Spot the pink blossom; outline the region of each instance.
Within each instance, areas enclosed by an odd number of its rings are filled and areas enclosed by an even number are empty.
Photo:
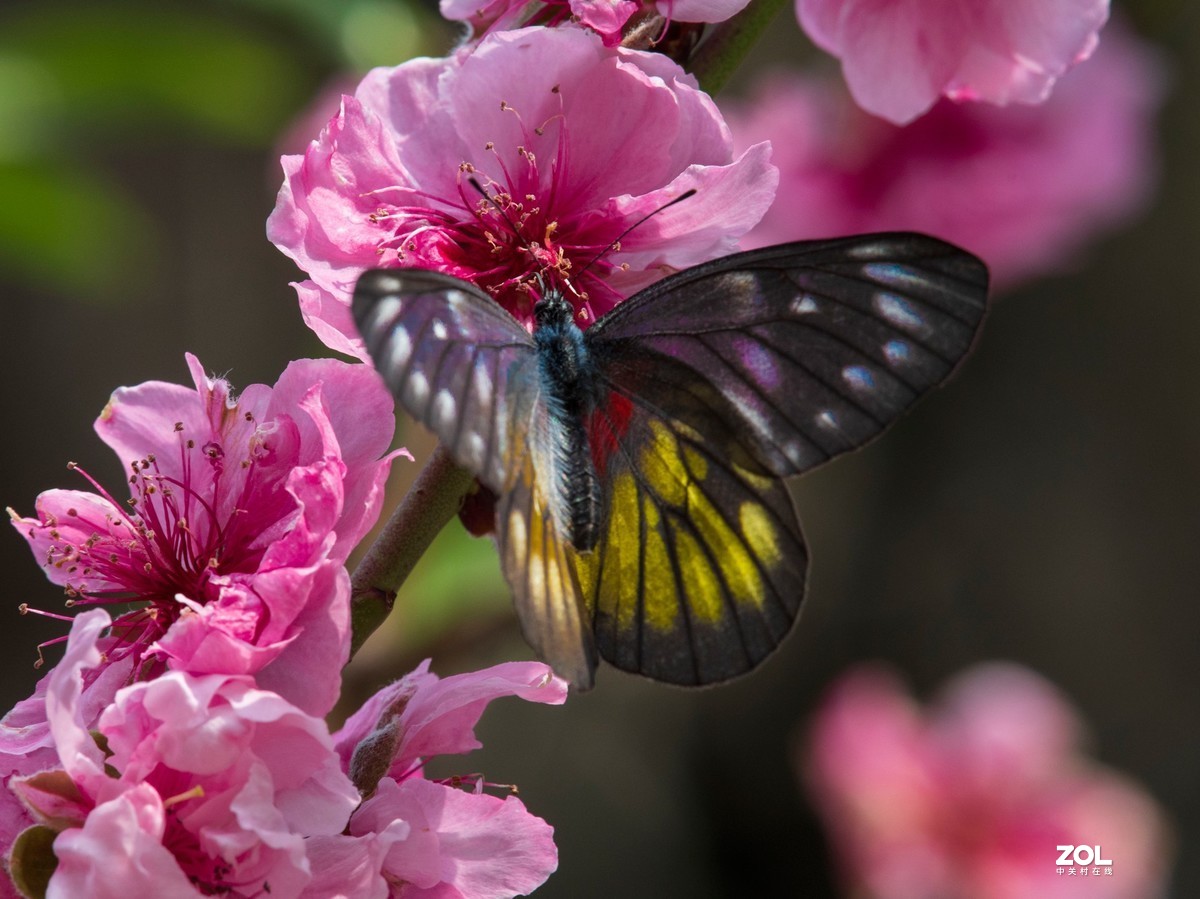
[[[388,777],[381,780],[374,795],[364,803],[351,819],[350,832],[357,835],[371,835],[401,820],[411,825],[407,838],[391,842],[381,867],[385,880],[405,885],[391,894],[402,899],[504,899],[533,892],[557,869],[557,850],[553,840],[553,828],[543,820],[529,813],[519,799],[511,795],[503,799],[480,792],[466,792],[454,786],[413,777],[400,783]]]
[[[501,799],[483,792],[481,780],[473,792],[463,791],[461,780],[431,781],[424,778],[423,765],[432,755],[465,753],[480,746],[473,730],[489,701],[510,694],[535,702],[561,704],[566,698],[567,684],[542,663],[516,662],[441,679],[428,671],[428,660],[409,675],[375,694],[334,737],[342,764],[367,799],[351,818],[349,832],[365,843],[323,844],[330,857],[348,869],[378,857],[381,876],[391,883],[405,885],[391,894],[409,899],[502,899],[531,891],[547,879],[558,863],[552,828],[512,795]]]
[[[776,202],[744,242],[751,246],[880,230],[918,230],[961,244],[984,258],[1002,286],[1064,265],[1089,237],[1132,216],[1147,200],[1154,178],[1153,120],[1163,91],[1158,67],[1147,49],[1123,30],[1112,28],[1095,56],[1068,74],[1043,106],[1001,108],[940,102],[929,114],[903,129],[862,113],[829,81],[783,75],[765,83],[752,102],[730,112],[730,124],[740,145],[771,139],[781,176]]]
[[[54,849],[58,865],[47,889],[47,899],[71,899],[85,895],[91,899],[127,899],[131,896],[153,896],[159,899],[196,899],[204,894],[194,886],[171,852],[163,845],[167,815],[161,797],[152,786],[145,784],[135,786],[94,808],[80,827],[67,829],[55,840]]]
[[[928,110],[941,95],[956,100],[984,100],[995,104],[1043,102],[1056,82],[1073,64],[1087,58],[1097,46],[1099,32],[1109,16],[1109,0],[976,0],[967,4],[940,0],[796,0],[796,12],[802,26],[816,44],[841,60],[846,83],[858,104],[865,110],[903,125]]]
[[[76,617],[64,661],[51,672],[46,704],[63,778],[50,771],[16,780],[13,786],[38,819],[60,831],[53,848],[60,863],[51,881],[50,896],[96,896],[141,895],[198,896],[215,894],[297,896],[311,878],[304,837],[340,834],[360,796],[343,772],[325,724],[243,676],[193,675],[178,670],[122,688],[95,725],[106,751],[84,725],[82,705],[86,671],[101,665],[100,635],[112,622],[100,608]]]
[[[605,47],[599,37],[578,27],[495,32],[447,59],[415,59],[395,68],[371,71],[304,156],[283,157],[285,180],[268,224],[268,236],[311,277],[296,285],[306,321],[329,347],[364,358],[366,353],[350,319],[349,300],[357,276],[368,267],[409,266],[436,269],[475,281],[525,323],[532,324],[532,283],[539,272],[559,286],[570,275],[581,324],[585,325],[632,292],[668,272],[731,251],[741,235],[758,221],[773,195],[776,174],[768,162],[769,146],[755,146],[734,160],[729,133],[714,104],[678,66],[661,55]],[[655,212],[693,187],[699,192],[684,202]],[[473,176],[489,195],[485,201],[467,181]]]
[[[851,673],[836,685],[814,722],[806,774],[816,806],[827,824],[850,890],[857,895],[890,899],[923,899],[930,896],[970,896],[979,899],[1013,899],[1087,896],[1091,899],[1148,899],[1160,895],[1167,866],[1167,829],[1156,803],[1135,784],[1080,755],[1082,725],[1066,700],[1038,675],[1014,665],[996,664],[977,667],[956,679],[926,713],[912,701],[892,674],[868,667]],[[1105,858],[1113,862],[1112,875],[1081,878],[1057,870],[1058,845],[1100,844]]]
[[[573,20],[585,25],[600,35],[607,46],[615,46],[623,40],[625,26],[640,13],[644,16],[656,13],[665,20],[712,23],[724,21],[742,10],[749,0],[611,0],[489,0],[440,0],[440,11],[445,18],[468,23],[477,39],[490,31],[508,30],[528,25],[558,26]],[[661,32],[666,23],[660,20],[655,26],[657,32]]]
[[[206,378],[197,360],[188,356],[195,389],[156,381],[117,391],[95,425],[98,433],[130,469],[133,500],[129,507],[94,483],[98,493],[57,489],[38,496],[36,517],[14,519],[52,581],[65,587],[75,607],[141,602],[141,607],[118,618],[103,645],[108,664],[123,664],[122,680],[160,664],[193,673],[258,674],[259,681],[312,713],[325,714],[338,696],[338,673],[348,654],[348,579],[343,560],[377,517],[391,456],[384,456],[393,433],[392,401],[370,370],[332,360],[304,360],[290,364],[275,386],[251,385],[235,400],[226,381]],[[109,682],[93,709],[103,708],[119,684]]]
[[[544,664],[537,662],[515,662],[500,664],[484,670],[441,678],[429,671],[430,660],[425,660],[411,673],[378,691],[355,712],[335,735],[335,743],[346,770],[353,770],[355,753],[374,735],[391,734],[396,738],[385,753],[385,767],[378,770],[399,780],[418,772],[424,760],[435,755],[465,753],[481,747],[473,729],[489,702],[504,696],[516,696],[534,702],[559,705],[566,700],[567,684]]]
[[[387,899],[393,891],[383,872],[384,861],[391,846],[407,837],[411,831],[410,825],[402,819],[395,819],[378,831],[355,836],[341,834],[310,837],[306,842],[313,878],[300,895],[305,899]]]

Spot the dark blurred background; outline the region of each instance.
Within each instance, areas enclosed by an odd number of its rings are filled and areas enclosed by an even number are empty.
[[[1094,240],[1072,270],[1015,288],[998,299],[977,352],[958,378],[871,448],[802,479],[794,488],[814,558],[807,606],[796,631],[760,672],[723,688],[687,693],[603,669],[596,689],[555,709],[507,700],[490,708],[479,730],[486,749],[447,768],[518,784],[526,804],[556,827],[561,868],[539,897],[834,896],[824,841],[794,776],[804,724],[828,683],[856,660],[887,659],[923,694],[976,661],[1004,658],[1036,668],[1074,699],[1091,725],[1095,756],[1142,782],[1173,818],[1180,846],[1172,894],[1200,896],[1200,862],[1188,852],[1200,833],[1200,399],[1186,379],[1200,377],[1200,291],[1196,287],[1200,221],[1200,13],[1192,3],[1147,0],[1124,10],[1136,31],[1160,47],[1171,84],[1160,118],[1161,170],[1157,196],[1136,221]],[[27,515],[41,489],[85,486],[65,465],[73,459],[117,492],[123,470],[90,429],[113,388],[152,379],[186,381],[185,350],[238,385],[274,381],[289,358],[327,354],[303,326],[289,282],[300,274],[263,236],[280,178],[277,157],[315,135],[321,119],[283,137],[321,89],[340,74],[447,50],[455,36],[435,11],[385,0],[286,0],[36,3],[7,0],[0,12],[0,364],[3,368],[0,501]],[[431,655],[435,672],[447,674],[530,654],[518,636],[490,543],[466,538],[454,525],[421,564],[394,615],[347,672],[351,702]],[[33,689],[35,644],[66,632],[62,624],[17,615],[18,603],[59,610],[62,595],[45,580],[18,535],[0,539],[7,598],[0,705],[6,709]],[[755,56],[732,89],[745,89],[754,69],[808,44],[786,12],[769,47]],[[431,442],[411,429],[402,438],[422,461]],[[398,462],[397,497],[418,466]]]

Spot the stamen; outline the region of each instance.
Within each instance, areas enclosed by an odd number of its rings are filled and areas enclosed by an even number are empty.
[[[196,785],[191,789],[168,798],[163,799],[163,807],[168,808],[185,801],[193,799],[199,799],[205,797],[205,791],[201,785]]]

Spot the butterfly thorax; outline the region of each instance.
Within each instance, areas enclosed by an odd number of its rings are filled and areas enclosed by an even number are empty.
[[[536,303],[534,339],[537,347],[540,379],[549,410],[555,459],[550,510],[569,535],[571,543],[579,551],[589,551],[596,545],[602,511],[599,482],[593,463],[585,424],[593,408],[595,395],[594,370],[582,332],[574,322],[574,310],[569,302],[558,290],[550,290]]]

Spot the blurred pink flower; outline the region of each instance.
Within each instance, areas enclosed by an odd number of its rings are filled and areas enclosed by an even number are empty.
[[[371,370],[334,360],[302,360],[291,364],[274,387],[252,384],[235,400],[226,381],[207,378],[195,357],[188,357],[195,388],[154,381],[117,391],[95,425],[99,435],[129,467],[133,500],[126,505],[92,481],[97,493],[54,489],[37,497],[37,517],[13,519],[51,580],[65,587],[75,608],[141,603],[115,620],[111,634],[102,639],[107,666],[120,665],[120,677],[94,672],[91,683],[105,688],[88,706],[98,714],[122,683],[166,666],[191,673],[257,674],[260,682],[313,714],[325,714],[338,696],[340,669],[349,654],[349,581],[344,559],[376,519],[392,455],[385,455],[393,433],[392,400]],[[0,753],[28,751],[32,732],[0,730]]]
[[[863,109],[901,125],[910,122],[930,108],[941,95],[956,100],[984,100],[995,104],[1043,102],[1062,73],[1092,53],[1109,12],[1109,0],[974,0],[968,3],[948,3],[943,0],[795,0],[799,22],[816,44],[841,60],[844,76],[854,98]]]
[[[957,678],[924,714],[895,677],[882,669],[864,668],[847,675],[835,687],[814,720],[805,775],[817,809],[825,822],[849,888],[857,895],[879,899],[927,899],[932,896],[977,899],[1018,899],[1086,896],[1090,899],[1150,899],[1161,894],[1167,869],[1168,835],[1163,816],[1151,797],[1122,776],[1080,755],[1081,725],[1072,708],[1054,687],[1026,668],[998,663],[978,667]],[[1058,845],[1098,844],[1112,868],[1093,867],[1086,878],[1057,865]]]
[[[1154,119],[1162,93],[1160,70],[1147,48],[1124,31],[1112,27],[1095,56],[1067,75],[1043,106],[1001,108],[940,102],[928,115],[902,129],[860,112],[832,82],[781,75],[765,83],[752,101],[728,112],[738,145],[771,139],[781,175],[775,204],[743,242],[749,246],[882,230],[918,230],[958,243],[983,257],[1002,286],[1064,265],[1085,240],[1133,215],[1146,202],[1155,178]]]
[[[12,786],[38,820],[59,832],[52,847],[57,861],[48,897],[199,896],[219,894],[297,896],[311,878],[305,838],[341,833],[360,797],[342,770],[326,725],[243,676],[193,675],[176,671],[122,688],[91,730],[81,707],[86,672],[102,664],[100,634],[112,624],[104,609],[77,615],[64,659],[51,673],[46,706],[61,769],[15,779]]]
[[[464,792],[462,779],[427,780],[423,767],[431,756],[465,753],[481,746],[473,731],[488,702],[511,694],[530,701],[557,705],[565,701],[568,685],[542,663],[515,662],[441,679],[428,671],[428,660],[409,675],[378,692],[357,711],[334,737],[344,768],[367,799],[351,818],[347,832],[358,840],[322,839],[317,849],[335,869],[361,871],[373,864],[388,883],[399,884],[390,895],[407,899],[501,899],[532,892],[558,867],[552,826],[530,813],[516,796],[500,798],[484,793],[480,778],[467,779],[476,789]]]
[[[373,70],[304,156],[283,157],[285,180],[268,223],[268,237],[311,277],[296,285],[306,323],[333,349],[366,358],[348,306],[356,278],[365,268],[403,266],[435,269],[475,281],[531,327],[534,275],[542,273],[554,284],[572,276],[581,325],[586,325],[630,293],[672,271],[730,251],[769,205],[777,179],[765,145],[755,146],[734,160],[730,135],[716,107],[691,76],[661,54],[606,48],[597,35],[574,26],[496,32],[447,59],[415,59],[395,68]],[[692,187],[697,195],[636,224]],[[488,193],[487,201],[467,181],[473,176]]]
[[[507,30],[529,25],[556,26],[575,20],[600,34],[607,46],[615,46],[621,42],[625,26],[637,13],[653,11],[673,21],[714,23],[726,20],[744,8],[750,0],[489,0],[440,0],[440,11],[445,18],[468,23],[477,38],[490,31]]]

